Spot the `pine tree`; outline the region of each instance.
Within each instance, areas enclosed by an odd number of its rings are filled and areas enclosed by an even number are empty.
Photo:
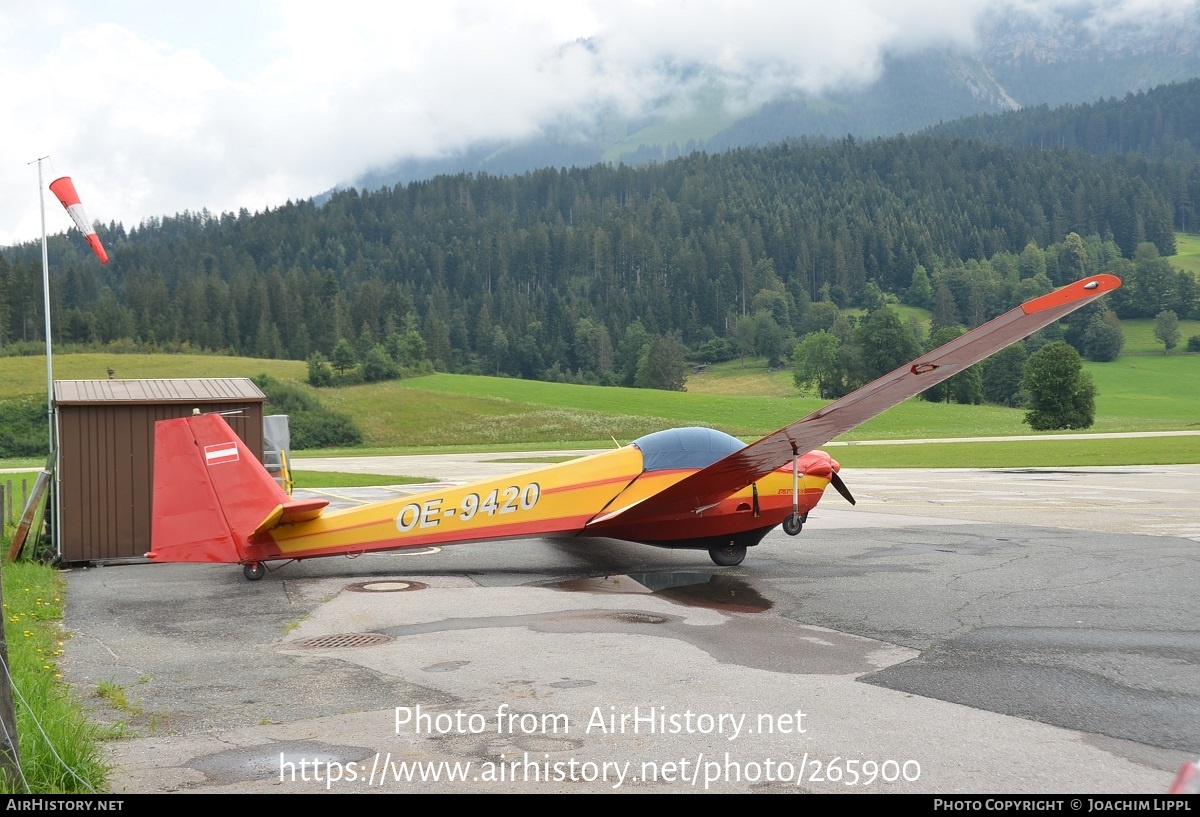
[[[332,352],[331,360],[333,368],[337,370],[339,374],[343,374],[348,370],[354,368],[357,364],[357,358],[353,348],[347,339],[340,337]]]

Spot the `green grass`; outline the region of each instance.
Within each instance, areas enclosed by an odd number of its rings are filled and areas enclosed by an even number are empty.
[[[1200,429],[1200,355],[1160,355],[1124,356],[1111,363],[1085,363],[1085,370],[1091,373],[1098,389],[1096,426],[1091,431],[1186,430]]]
[[[114,709],[132,713],[139,713],[141,709],[130,704],[125,687],[110,681],[102,680],[97,682],[96,695]]]
[[[902,323],[906,324],[911,320],[919,324],[928,332],[932,317],[932,310],[897,303],[887,304],[889,309],[897,313]],[[867,313],[866,308],[853,308],[844,310],[844,314],[860,318],[866,317]]]
[[[1063,440],[1053,439],[1030,441],[897,445],[830,446],[826,450],[846,468],[968,468],[1045,467],[1184,464],[1200,462],[1200,437],[1185,436],[1167,438],[1089,439]]]
[[[296,488],[329,488],[387,486],[431,482],[433,478],[380,474],[382,475],[338,472],[300,470],[291,472]]]
[[[844,466],[854,468],[976,468],[1183,464],[1200,462],[1200,437],[1183,436],[1097,440],[1089,437],[1074,439],[1019,440],[999,442],[975,442],[967,440],[952,443],[892,444],[884,443],[833,445],[823,446]],[[570,455],[537,457],[508,457],[489,461],[519,465],[530,465],[566,462],[576,457]],[[340,487],[399,484],[391,475],[348,475],[361,478],[363,482],[347,482]],[[336,487],[323,485],[318,478],[315,486]]]
[[[487,461],[498,463],[527,464],[555,464],[569,461],[577,457],[568,455],[566,456],[523,457],[500,458],[490,459]]]
[[[1156,354],[1162,356],[1166,353],[1164,345],[1154,337],[1154,319],[1147,318],[1143,319],[1126,319],[1121,322],[1125,343],[1122,349],[1122,356]],[[1173,355],[1184,354],[1188,337],[1200,334],[1200,320],[1179,320],[1180,339],[1177,346],[1169,353]]]
[[[910,320],[914,320],[928,330],[932,319],[932,311],[928,309],[901,304],[890,304],[889,308],[898,313],[902,321],[907,324]]]
[[[422,399],[458,395],[475,400],[505,401],[511,417],[522,411],[535,413],[553,408],[566,412],[579,411],[594,423],[598,412],[611,419],[614,429],[628,417],[652,418],[658,424],[647,431],[682,425],[712,425],[739,436],[754,437],[768,433],[821,407],[825,401],[799,397],[772,397],[750,398],[738,395],[681,393],[554,384],[530,381],[446,375],[435,375],[396,383],[393,399],[417,408]],[[1158,367],[1147,356],[1111,364],[1088,364],[1100,389],[1096,425],[1089,431],[1187,430],[1195,421],[1186,404],[1189,389],[1194,395],[1200,382],[1200,356],[1166,356]],[[1031,433],[1023,421],[1025,411],[994,406],[966,406],[928,402],[912,399],[844,435],[842,439],[894,439],[1018,435]],[[559,442],[602,442],[607,438],[586,433],[595,426],[580,425],[557,436]],[[480,446],[494,446],[512,428],[496,428],[489,435],[477,438]],[[622,443],[631,439],[617,431],[613,433]],[[427,416],[427,425],[439,422]],[[554,436],[539,438],[553,441]]]
[[[65,647],[65,637],[60,629],[64,581],[60,573],[48,566],[26,561],[2,564],[5,629],[13,682],[21,765],[28,787],[11,781],[3,785],[4,792],[73,793],[108,790],[107,771],[99,749],[101,731],[89,722],[60,674],[57,662]]]
[[[687,393],[548,383],[504,378],[439,374],[406,380],[314,391],[330,408],[351,414],[365,431],[366,448],[304,452],[303,456],[368,455],[439,451],[534,450],[548,448],[597,448],[626,443],[646,433],[676,426],[710,425],[749,440],[775,430],[821,407],[825,401],[796,393],[789,370],[768,371],[760,358],[712,365],[705,373],[691,375]],[[1095,432],[1197,429],[1195,394],[1200,394],[1200,355],[1155,353],[1148,321],[1130,321],[1127,331],[1129,353],[1114,363],[1086,365],[1100,387]],[[848,433],[841,440],[940,438],[1029,434],[1022,410],[998,407],[933,404],[913,399]],[[305,375],[304,363],[203,356],[129,355],[119,358],[131,376],[168,377],[180,374],[225,376],[263,372],[297,381]],[[56,368],[61,377],[86,376],[112,355],[63,355]],[[0,394],[12,394],[23,379],[19,367],[40,366],[40,359],[0,358]],[[312,484],[332,488],[323,474]]]
[[[7,493],[11,483],[12,495],[12,511],[14,516],[19,517],[23,507],[21,502],[22,492],[22,482],[25,482],[25,497],[31,492],[41,469],[37,470],[12,473],[0,473],[0,487],[4,487],[6,510],[9,503]],[[20,467],[16,466],[5,465],[4,461],[0,461],[0,467]]]
[[[1196,275],[1200,275],[1200,235],[1176,232],[1175,236],[1176,244],[1176,255],[1169,257],[1172,267],[1189,271]]]
[[[790,368],[771,370],[767,368],[765,357],[747,357],[744,362],[740,359],[711,365],[702,373],[690,373],[686,385],[689,394],[727,395],[747,397],[798,397],[794,382],[793,374]]]
[[[355,416],[371,446],[430,446],[467,445],[484,449],[519,442],[542,447],[566,441],[600,441],[613,435],[623,442],[672,425],[670,418],[658,414],[655,400],[646,401],[641,391],[543,383],[548,389],[525,390],[533,381],[454,375],[433,375],[428,377],[340,389],[337,394],[323,395],[334,409]],[[629,396],[632,406],[620,406],[620,395]]]
[[[439,374],[395,383],[395,393],[387,397],[415,404],[451,396],[489,406],[488,414],[455,432],[460,442],[468,432],[484,445],[506,438],[553,441],[604,440],[614,435],[621,443],[650,432],[681,425],[713,425],[738,435],[752,435],[778,426],[819,406],[821,401],[796,397],[747,399],[741,396],[560,384],[511,379]],[[436,424],[451,425],[453,419],[438,413],[438,420],[427,416],[420,426],[425,434],[434,433]]]
[[[107,380],[107,368],[111,366],[117,379],[155,379],[197,377],[253,377],[261,373],[283,380],[303,381],[307,375],[307,364],[302,361],[267,360],[209,355],[172,355],[84,353],[80,354],[55,354],[53,362],[55,380]],[[0,400],[27,395],[41,395],[44,401],[46,380],[45,360],[43,356],[0,358]]]

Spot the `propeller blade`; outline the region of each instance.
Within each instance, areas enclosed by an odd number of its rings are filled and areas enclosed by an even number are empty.
[[[848,488],[837,472],[832,472],[830,481],[834,488],[852,505],[856,505],[856,501]]]

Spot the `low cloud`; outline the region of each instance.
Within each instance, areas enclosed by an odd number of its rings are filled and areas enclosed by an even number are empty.
[[[484,139],[523,139],[552,124],[586,123],[600,112],[661,110],[691,87],[720,82],[731,104],[749,107],[795,89],[814,94],[873,82],[886,57],[939,47],[967,51],[976,47],[979,22],[988,13],[1087,15],[1096,30],[1196,11],[1196,0],[1036,3],[1031,0],[842,0],[830,2],[643,0],[566,0],[552,5],[539,2],[469,2],[381,4],[364,0],[219,3],[205,10],[160,11],[154,27],[133,12],[145,5],[129,0],[83,7],[73,0],[47,0],[41,3],[17,2],[0,11],[0,76],[11,124],[0,137],[8,163],[0,172],[8,196],[0,204],[0,244],[32,238],[38,231],[36,173],[23,163],[49,152],[56,172],[74,175],[87,209],[95,219],[136,225],[146,217],[188,210],[254,210],[307,196],[399,158],[442,156]],[[198,28],[166,15],[207,15]],[[66,228],[64,219],[47,218],[52,232]]]

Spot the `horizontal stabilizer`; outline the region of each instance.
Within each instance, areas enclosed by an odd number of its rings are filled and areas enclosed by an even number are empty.
[[[252,536],[264,533],[281,525],[309,521],[320,516],[324,509],[329,504],[328,500],[321,499],[292,500],[282,505],[276,506],[254,530]]]

